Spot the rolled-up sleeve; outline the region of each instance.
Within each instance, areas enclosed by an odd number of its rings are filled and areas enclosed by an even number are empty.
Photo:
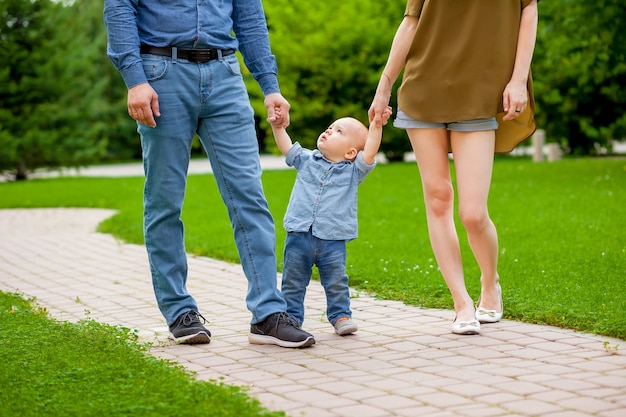
[[[295,167],[297,169],[300,167],[297,165],[298,161],[298,157],[302,154],[304,149],[302,147],[299,143],[300,142],[294,142],[292,146],[288,152],[286,156],[286,164],[291,167]]]

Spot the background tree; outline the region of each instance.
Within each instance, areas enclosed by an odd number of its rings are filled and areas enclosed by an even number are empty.
[[[347,0],[340,2],[296,2],[289,0],[276,0],[264,3],[270,34],[272,49],[277,58],[279,69],[279,79],[282,93],[292,104],[290,134],[304,146],[313,147],[318,136],[334,119],[345,116],[353,116],[368,124],[367,111],[372,100],[379,76],[386,61],[394,32],[402,18],[405,5],[401,2],[382,3],[377,1]],[[391,152],[400,146],[403,153],[408,147],[407,135],[389,125],[385,129],[382,150]],[[262,116],[266,113],[259,88],[249,79],[249,87],[256,113]],[[262,129],[269,137],[265,144],[270,148],[274,147],[271,130],[263,118]]]
[[[106,158],[110,138],[122,124],[114,121],[113,114],[119,112],[120,103],[110,85],[112,71],[104,53],[106,40],[102,22],[102,5],[100,1],[86,0],[67,6],[47,0],[4,0],[0,5],[0,41],[0,60],[3,64],[0,76],[0,170],[12,170],[17,179],[26,178],[28,172],[36,167],[79,166]]]
[[[313,146],[318,133],[333,119],[350,114],[366,121],[366,111],[389,50],[392,38],[403,14],[405,2],[383,4],[379,2],[347,0],[338,5],[322,2],[306,3],[276,0],[265,4],[273,49],[279,64],[281,88],[293,107],[291,132],[306,146]],[[622,140],[626,135],[626,76],[626,10],[620,0],[602,0],[598,2],[579,2],[572,0],[553,0],[539,2],[540,15],[537,45],[533,65],[536,92],[538,126],[546,130],[549,140],[558,142],[565,148],[576,154],[592,154],[597,146],[610,146],[611,140]],[[385,129],[382,150],[394,160],[410,149],[405,133],[388,125]],[[261,96],[255,84],[251,82],[250,88],[257,114],[264,115]],[[268,124],[261,122],[261,132],[271,137],[267,142],[273,145]],[[390,104],[397,110],[395,95]]]
[[[0,28],[0,60],[3,64],[0,71],[0,147],[3,151],[0,155],[0,167],[5,169],[10,167],[16,169],[18,178],[25,177],[26,163],[27,157],[22,156],[24,145],[31,143],[33,134],[30,126],[36,116],[34,103],[41,102],[46,94],[46,84],[38,81],[40,67],[45,62],[42,56],[35,53],[34,46],[49,39],[52,35],[52,28],[44,24],[48,15],[53,14],[50,10],[60,8],[48,2],[33,1],[7,0],[0,4],[0,14],[2,21]],[[37,150],[27,149],[28,153],[35,153]]]
[[[0,6],[0,173],[9,170],[18,178],[25,178],[29,170],[39,167],[80,166],[96,162],[139,158],[141,154],[135,123],[126,113],[126,89],[120,76],[106,56],[106,34],[103,22],[101,0],[82,0],[63,4],[50,0],[2,0]],[[394,35],[403,15],[405,2],[384,3],[374,0],[347,0],[340,2],[273,0],[264,2],[273,50],[277,58],[282,92],[292,105],[290,133],[305,146],[314,146],[318,134],[334,119],[350,114],[367,123],[367,112]],[[600,0],[592,3],[572,0],[544,0],[539,3],[539,32],[533,65],[538,125],[547,131],[548,139],[559,143],[576,154],[593,154],[597,146],[609,146],[612,140],[623,140],[626,136],[626,13],[622,0]],[[248,73],[244,73],[257,117],[262,150],[274,151],[274,146],[260,89]],[[404,131],[393,128],[390,122],[385,128],[381,150],[394,160],[411,148]],[[397,111],[395,94],[390,105]],[[195,142],[196,154],[201,146]]]
[[[594,153],[594,146],[610,146],[611,140],[623,140],[626,136],[626,9],[623,0],[600,0],[591,2],[571,0],[552,0],[539,2],[540,19],[536,52],[533,61],[534,80],[536,84],[537,118],[540,127],[546,130],[548,138],[561,144],[575,154],[586,155]]]

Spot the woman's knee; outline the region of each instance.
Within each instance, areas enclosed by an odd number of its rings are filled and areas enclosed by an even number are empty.
[[[442,185],[432,186],[427,186],[425,190],[425,198],[427,207],[430,213],[438,217],[448,215],[452,211],[454,203],[454,191],[451,184],[447,183]]]
[[[463,207],[459,207],[459,217],[464,227],[468,233],[475,233],[480,232],[485,229],[489,223],[489,217],[486,208],[476,207],[467,208]]]

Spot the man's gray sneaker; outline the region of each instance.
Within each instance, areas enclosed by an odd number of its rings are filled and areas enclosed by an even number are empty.
[[[190,310],[180,315],[170,327],[169,325],[170,336],[177,344],[203,344],[210,343],[211,332],[204,327],[203,323],[206,323],[206,319],[196,311]],[[200,321],[202,318],[202,324]]]
[[[251,325],[249,337],[249,342],[253,344],[269,344],[289,348],[298,348],[307,347],[315,344],[315,339],[311,334],[301,329],[297,321],[285,312],[275,313],[267,317],[264,321]]]

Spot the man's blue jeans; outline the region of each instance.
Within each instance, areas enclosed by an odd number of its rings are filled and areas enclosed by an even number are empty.
[[[313,265],[317,266],[321,283],[325,291],[327,302],[326,316],[333,326],[340,317],[351,317],[349,287],[346,272],[346,240],[325,240],[317,238],[310,232],[289,232],[286,239],[282,280],[282,292],[287,304],[287,311],[302,325],[304,318],[304,301],[307,287],[310,281]]]
[[[155,294],[159,308],[170,326],[180,314],[190,310],[198,310],[196,302],[187,290],[186,283],[188,270],[181,217],[192,139],[197,134],[208,155],[221,196],[228,210],[241,263],[248,281],[246,304],[252,315],[251,324],[261,321],[271,314],[286,310],[286,304],[277,287],[277,273],[274,223],[262,188],[258,146],[252,110],[236,56],[233,54],[213,61],[198,63],[152,55],[142,55],[144,69],[151,85],[158,94],[161,116],[156,119],[156,129],[139,124],[138,131],[141,137],[145,175],[144,202],[144,233]]]

